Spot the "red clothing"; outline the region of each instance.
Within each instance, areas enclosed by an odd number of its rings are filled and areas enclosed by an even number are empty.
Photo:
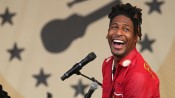
[[[137,51],[135,47],[126,57],[121,60],[117,66],[113,79],[112,78],[112,70],[113,60],[113,56],[109,57],[109,58],[104,60],[102,68],[103,80],[102,90],[103,88],[102,97],[103,98],[160,98],[159,89],[159,80],[157,76],[151,69],[149,66],[144,60],[138,51]]]

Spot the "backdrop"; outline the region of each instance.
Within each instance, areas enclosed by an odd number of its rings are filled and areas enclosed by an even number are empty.
[[[84,66],[80,72],[90,77],[93,77],[100,82],[102,81],[101,67],[103,60],[111,55],[106,38],[109,21],[107,15],[112,6],[118,3],[125,3],[129,2],[143,9],[142,40],[137,44],[137,48],[153,69],[158,75],[160,79],[160,84],[161,98],[174,98],[173,96],[175,92],[175,66],[175,40],[174,21],[175,13],[174,8],[175,0],[101,0],[0,0],[0,75],[0,83],[3,87],[3,90],[8,92],[11,98],[84,98],[84,94],[88,92],[91,81],[81,76],[73,75],[69,78],[63,81],[59,78],[76,63],[82,60],[85,56],[91,52],[94,52],[98,57],[93,61]],[[92,98],[100,98],[102,89],[101,89],[100,85],[97,90],[93,93]]]

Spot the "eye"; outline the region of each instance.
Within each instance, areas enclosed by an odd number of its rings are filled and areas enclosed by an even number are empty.
[[[130,29],[126,27],[124,27],[123,30],[127,32],[131,30]]]
[[[114,25],[109,28],[111,29],[117,29],[119,27]]]

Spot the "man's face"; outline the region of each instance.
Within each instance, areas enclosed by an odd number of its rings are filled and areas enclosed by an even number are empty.
[[[135,46],[137,41],[137,37],[135,36],[134,35],[134,27],[133,23],[130,18],[127,17],[123,15],[119,15],[119,16],[114,17],[109,26],[107,37],[111,50],[112,54],[117,57],[123,57],[129,53]]]

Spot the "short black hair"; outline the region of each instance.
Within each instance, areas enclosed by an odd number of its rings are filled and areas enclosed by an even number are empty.
[[[118,4],[112,7],[112,11],[108,14],[108,18],[110,19],[110,24],[111,22],[115,16],[122,15],[124,15],[132,20],[134,27],[134,34],[139,36],[140,40],[141,40],[142,33],[141,32],[142,17],[142,12],[141,14],[142,9],[135,7],[137,6],[133,6],[129,3],[125,3],[127,4]]]

